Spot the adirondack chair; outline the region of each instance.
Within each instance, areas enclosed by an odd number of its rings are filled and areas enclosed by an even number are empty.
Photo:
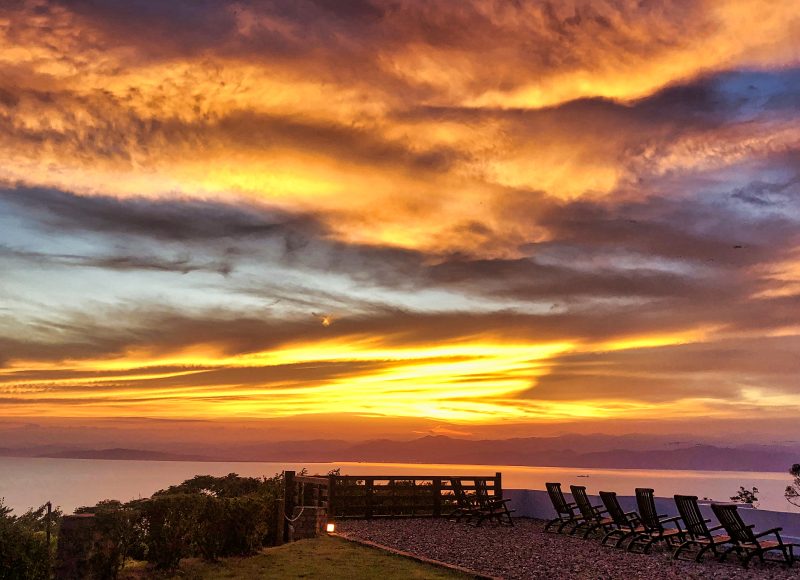
[[[458,479],[454,478],[450,480],[452,489],[456,500],[456,509],[448,516],[455,519],[456,523],[464,519],[468,522],[479,515],[479,508],[473,496],[469,496],[463,488],[462,482]]]
[[[499,524],[513,526],[513,522],[511,514],[517,510],[509,510],[507,504],[511,500],[489,495],[485,480],[477,480],[475,483],[475,497],[482,512],[478,520],[478,525],[485,519],[495,519]]]
[[[780,535],[782,528],[778,527],[758,533],[753,532],[753,525],[746,525],[738,512],[738,507],[733,504],[711,504],[712,510],[731,539],[733,545],[722,554],[719,561],[724,561],[732,551],[736,551],[741,560],[743,567],[747,567],[751,559],[757,556],[761,561],[765,561],[764,554],[771,551],[781,551],[783,561],[788,567],[792,566],[794,559],[793,549],[796,545],[784,543]],[[765,540],[761,538],[774,534],[775,540]]]
[[[571,534],[573,535],[581,531],[585,540],[594,531],[598,529],[602,530],[604,534],[609,532],[613,526],[613,522],[612,518],[602,515],[608,513],[602,505],[593,506],[590,501],[586,492],[586,486],[570,486],[571,493],[580,513],[582,520],[572,529]]]
[[[684,541],[677,546],[673,554],[673,559],[680,559],[681,554],[686,551],[697,550],[694,560],[700,562],[707,551],[711,551],[713,555],[718,557],[717,547],[731,542],[730,536],[722,534],[713,535],[713,532],[724,529],[722,525],[709,528],[710,519],[705,519],[699,508],[697,496],[674,495],[676,505],[686,528]]]
[[[544,532],[550,532],[553,526],[558,525],[556,532],[561,534],[566,526],[576,526],[579,521],[579,517],[576,511],[577,504],[567,502],[565,497],[561,489],[561,484],[549,482],[545,484],[549,496],[557,515],[557,517],[547,522],[544,528]]]
[[[654,497],[654,490],[650,488],[636,488],[635,492],[642,530],[636,533],[628,545],[627,550],[632,552],[641,547],[643,553],[649,553],[653,545],[663,541],[672,547],[684,541],[684,532],[680,525],[680,516],[669,517],[658,514]],[[676,527],[668,527],[667,524],[672,524]]]
[[[625,541],[637,534],[644,531],[639,516],[636,512],[624,512],[620,505],[615,492],[600,491],[599,494],[614,524],[614,528],[605,535],[601,542],[604,546],[609,545],[610,541],[615,540],[614,547],[620,548]]]

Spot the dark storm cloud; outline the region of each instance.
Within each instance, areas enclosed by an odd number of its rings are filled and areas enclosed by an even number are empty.
[[[157,201],[78,196],[54,190],[22,189],[1,191],[1,199],[19,212],[49,227],[75,233],[132,234],[151,241],[170,240],[188,243],[186,254],[172,255],[155,254],[82,256],[50,254],[14,249],[14,256],[60,264],[119,270],[136,269],[179,272],[208,271],[226,274],[236,267],[237,260],[258,257],[262,247],[249,245],[248,239],[279,239],[282,262],[313,271],[337,272],[358,280],[396,289],[443,287],[478,295],[530,301],[607,297],[666,299],[740,298],[761,288],[749,268],[784,260],[800,235],[799,227],[789,216],[770,214],[757,218],[742,215],[716,201],[689,204],[660,197],[611,206],[601,202],[559,202],[540,198],[533,211],[539,224],[546,228],[553,240],[525,246],[526,258],[471,259],[456,255],[429,256],[420,252],[337,242],[326,239],[324,229],[309,216],[294,216],[261,208],[192,201]],[[221,255],[220,261],[193,258],[192,252],[213,249]]]
[[[193,272],[212,272],[227,276],[233,269],[232,263],[224,261],[217,262],[205,261],[198,261],[189,256],[182,256],[171,259],[163,256],[121,255],[92,256],[65,254],[56,254],[21,250],[0,246],[0,258],[9,258],[31,262],[41,265],[93,268],[112,271],[134,271],[138,270],[187,274]]]
[[[125,199],[103,196],[81,196],[65,191],[50,189],[20,187],[12,189],[0,189],[0,202],[13,206],[15,212],[25,215],[49,228],[78,232],[84,231],[108,234],[130,234],[158,240],[177,241],[232,240],[253,237],[286,237],[290,245],[293,238],[302,237],[308,232],[320,231],[321,227],[309,216],[287,214],[278,210],[249,206],[191,200],[153,200],[141,198]]]

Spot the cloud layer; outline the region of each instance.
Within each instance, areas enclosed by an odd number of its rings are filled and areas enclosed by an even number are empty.
[[[800,46],[800,16],[784,2],[439,2],[185,2],[64,0],[11,2],[0,13],[0,400],[4,416],[280,417],[313,413],[353,413],[378,417],[421,417],[471,423],[709,417],[771,420],[796,414],[800,404],[795,378],[800,296]]]

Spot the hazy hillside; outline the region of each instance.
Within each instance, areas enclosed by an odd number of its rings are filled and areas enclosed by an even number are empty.
[[[89,459],[203,461],[267,461],[293,463],[342,461],[550,466],[567,467],[763,471],[786,471],[791,464],[800,461],[800,446],[793,444],[766,446],[725,446],[718,444],[693,444],[689,442],[656,437],[591,435],[568,435],[559,437],[537,437],[496,440],[476,440],[458,439],[445,436],[428,436],[406,441],[379,439],[353,443],[341,440],[284,441],[204,449],[204,453],[177,453],[167,450],[118,448],[104,449],[57,448],[52,446],[14,449],[0,448],[0,455],[13,456]]]

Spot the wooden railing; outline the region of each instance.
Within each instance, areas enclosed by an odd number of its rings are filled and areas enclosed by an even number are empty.
[[[340,475],[318,476],[305,476],[287,470],[285,474],[286,490],[286,512],[290,515],[296,505],[326,507],[330,518],[366,518],[435,517],[448,516],[455,508],[455,498],[452,485],[453,480],[459,481],[466,492],[472,494],[478,485],[485,486],[489,495],[502,500],[502,477],[499,471],[493,476]]]

